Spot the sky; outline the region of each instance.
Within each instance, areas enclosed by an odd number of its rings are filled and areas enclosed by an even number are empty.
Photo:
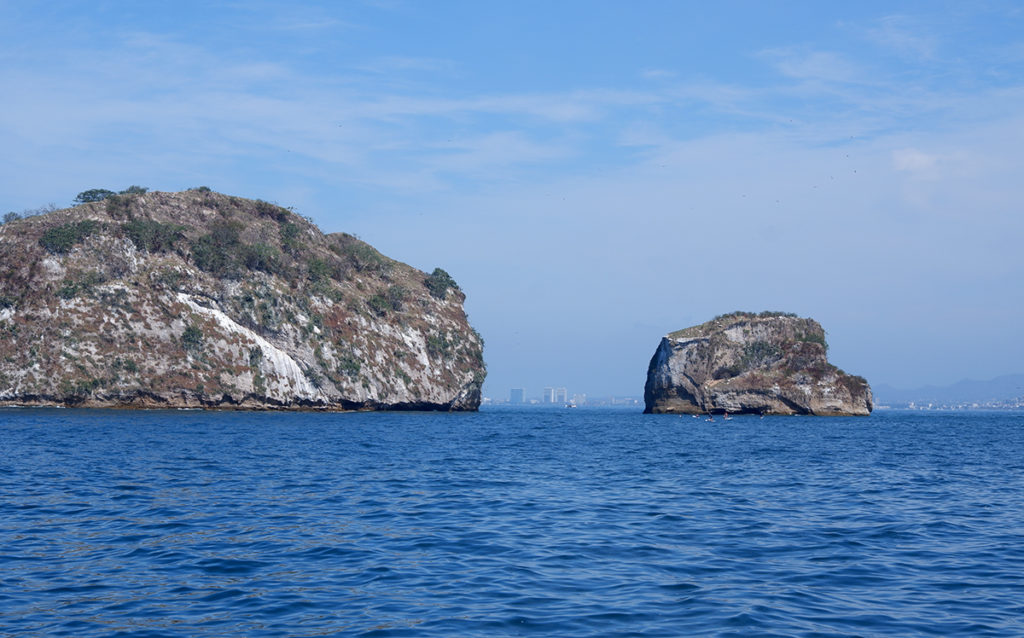
[[[596,395],[641,395],[648,363],[662,335],[734,310],[781,310],[815,318],[826,328],[832,363],[873,383],[908,388],[1024,372],[1024,249],[1024,162],[1024,6],[1017,2],[718,2],[573,0],[496,2],[442,0],[83,2],[0,0],[0,213],[70,202],[89,188],[121,189],[134,184],[168,192],[204,185],[225,193],[277,202],[311,218],[325,231],[354,233],[387,255],[428,271],[440,265],[464,290],[471,321],[486,340],[487,395],[502,400],[514,386],[536,397],[545,385]]]

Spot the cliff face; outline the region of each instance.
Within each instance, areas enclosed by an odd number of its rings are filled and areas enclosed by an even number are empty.
[[[199,190],[125,195],[0,225],[0,405],[64,405],[98,407],[192,407],[310,409],[478,409],[485,371],[482,340],[469,324],[463,308],[464,295],[442,269],[428,274],[383,256],[366,243],[346,234],[323,235],[310,221],[272,204]]]
[[[695,327],[671,333],[663,338],[650,363],[645,390],[645,412],[698,414],[710,412],[831,415],[869,415],[873,407],[871,390],[865,379],[847,374],[827,362],[824,330],[816,321],[782,313],[732,313]]]

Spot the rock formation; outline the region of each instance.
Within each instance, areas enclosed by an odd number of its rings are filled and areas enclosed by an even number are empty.
[[[825,332],[816,321],[786,313],[752,313],[738,312],[718,317],[704,324],[671,333],[663,338],[650,363],[645,390],[645,413],[737,413],[839,415],[869,415],[873,407],[871,390],[865,379],[847,374],[827,362]]]
[[[143,188],[44,215],[12,221],[0,226],[0,405],[55,405],[99,407],[290,409],[409,409],[476,410],[485,373],[482,339],[469,324],[463,308],[464,295],[443,269],[428,274],[386,257],[352,235],[322,233],[309,220],[268,202],[231,197],[200,188],[178,193],[144,192]]]

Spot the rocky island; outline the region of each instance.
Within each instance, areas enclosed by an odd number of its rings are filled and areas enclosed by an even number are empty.
[[[463,295],[453,279],[440,268],[428,274],[387,257],[355,237],[344,233],[324,234],[309,220],[275,204],[220,194],[204,187],[176,193],[152,192],[135,186],[119,194],[96,190],[80,194],[82,205],[20,220],[12,214],[0,228],[0,405],[43,405],[101,407],[361,410],[366,409],[477,410],[485,371],[482,339],[467,321]]]
[[[678,413],[683,414],[728,413],[793,414],[851,416],[869,415],[873,408],[871,389],[864,378],[848,374],[827,362],[825,332],[818,322],[788,313],[770,312],[758,313],[736,312],[718,317],[706,323],[668,334],[661,341],[650,363],[645,388],[645,413]]]

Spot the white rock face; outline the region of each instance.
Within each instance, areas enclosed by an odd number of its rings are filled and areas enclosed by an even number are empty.
[[[774,414],[869,415],[873,407],[870,387],[862,378],[849,375],[827,363],[823,329],[816,321],[774,313],[737,313],[663,337],[651,361],[645,388],[645,411],[649,413],[674,413],[695,414],[721,412]]]
[[[220,310],[201,306],[185,293],[177,293],[178,300],[189,306],[195,313],[212,318],[225,334],[239,336],[244,344],[249,344],[247,351],[256,348],[260,353],[259,362],[256,366],[260,374],[272,380],[267,386],[266,393],[267,398],[281,403],[297,399],[327,404],[328,399],[323,392],[314,386],[306,376],[300,365],[285,352],[279,349],[255,332],[235,322]],[[242,388],[255,393],[256,387]],[[252,387],[254,376],[249,375],[249,383]]]

